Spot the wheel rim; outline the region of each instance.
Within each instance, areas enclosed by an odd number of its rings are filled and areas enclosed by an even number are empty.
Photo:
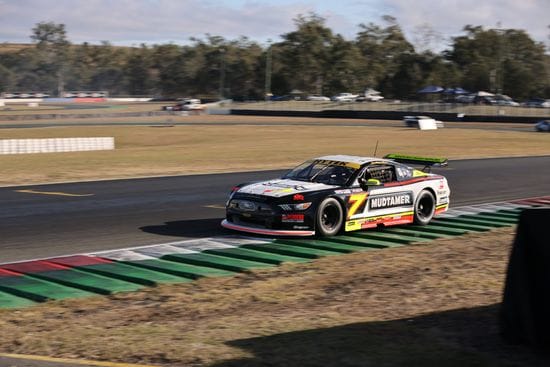
[[[433,201],[429,195],[424,195],[426,196],[421,197],[418,203],[417,210],[417,214],[420,219],[423,220],[431,219],[433,212],[434,206]]]
[[[340,220],[340,217],[338,209],[333,205],[326,206],[323,210],[321,217],[321,221],[322,225],[326,230],[331,231],[335,229],[338,225]]]

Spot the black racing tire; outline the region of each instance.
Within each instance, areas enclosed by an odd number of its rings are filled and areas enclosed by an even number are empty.
[[[416,200],[414,207],[414,223],[420,225],[427,225],[432,219],[434,215],[435,211],[435,200],[434,196],[431,192],[427,190],[421,191]]]
[[[316,229],[319,236],[327,237],[336,235],[342,228],[344,217],[344,212],[340,203],[334,198],[325,198],[320,204],[317,210],[316,217]]]

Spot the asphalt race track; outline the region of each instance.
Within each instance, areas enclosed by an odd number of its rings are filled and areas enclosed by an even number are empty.
[[[232,186],[241,182],[261,180],[279,176],[283,171],[262,171],[207,175],[184,176],[17,187],[0,187],[0,263],[158,243],[232,233],[221,228],[219,224],[224,215],[223,205]],[[457,206],[550,195],[550,156],[540,157],[450,161],[450,167],[433,170],[448,177],[452,190],[451,207]]]

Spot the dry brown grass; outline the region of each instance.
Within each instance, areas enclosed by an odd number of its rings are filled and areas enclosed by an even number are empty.
[[[167,127],[133,126],[56,127],[25,129],[0,129],[0,139],[71,137],[115,136],[116,150],[110,151],[37,154],[0,155],[0,165],[3,173],[0,179],[0,185],[9,185],[64,181],[105,179],[147,176],[189,174],[289,168],[310,157],[333,154],[371,155],[379,141],[378,155],[394,152],[418,155],[443,156],[453,159],[487,157],[541,155],[550,155],[550,135],[510,131],[492,131],[473,129],[441,129],[433,131],[422,131],[402,127],[344,126],[325,126],[327,120],[309,119],[245,117],[240,116],[175,116],[167,120],[163,118],[149,119],[150,123]],[[262,125],[274,121],[284,121],[295,125],[275,126]],[[171,122],[190,122],[189,126],[169,126]],[[342,123],[348,125],[349,120],[330,120],[331,125]],[[238,125],[238,121],[250,123],[258,121],[258,125]],[[221,122],[222,125],[207,126],[208,121]]]
[[[327,257],[305,264],[289,264],[227,278],[204,279],[191,283],[168,285],[113,296],[51,303],[16,311],[0,310],[0,350],[6,352],[161,364],[169,366],[343,366],[403,366],[524,365],[543,366],[544,362],[524,349],[503,345],[498,336],[497,316],[513,229],[508,227],[485,234],[474,234],[422,244],[371,252]]]
[[[19,43],[11,43],[3,42],[5,43],[0,43],[0,54],[6,54],[18,52],[32,47],[35,46],[31,44]]]
[[[70,115],[76,118],[80,115],[97,114],[113,114],[131,112],[144,112],[161,111],[162,106],[173,104],[173,102],[168,102],[160,103],[156,102],[138,103],[139,102],[131,103],[127,102],[83,103],[78,104],[64,103],[38,103],[38,107],[31,107],[26,103],[17,102],[17,99],[5,101],[5,106],[0,107],[0,117],[5,116],[13,116],[18,115],[25,116],[30,120],[35,120],[40,117],[45,117],[39,115]]]

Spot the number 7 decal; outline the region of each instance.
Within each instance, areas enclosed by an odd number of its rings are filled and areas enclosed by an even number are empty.
[[[368,193],[362,193],[358,194],[353,194],[349,197],[348,202],[348,206],[347,217],[348,221],[354,215],[358,213],[356,212],[363,212],[365,208],[366,200]]]

